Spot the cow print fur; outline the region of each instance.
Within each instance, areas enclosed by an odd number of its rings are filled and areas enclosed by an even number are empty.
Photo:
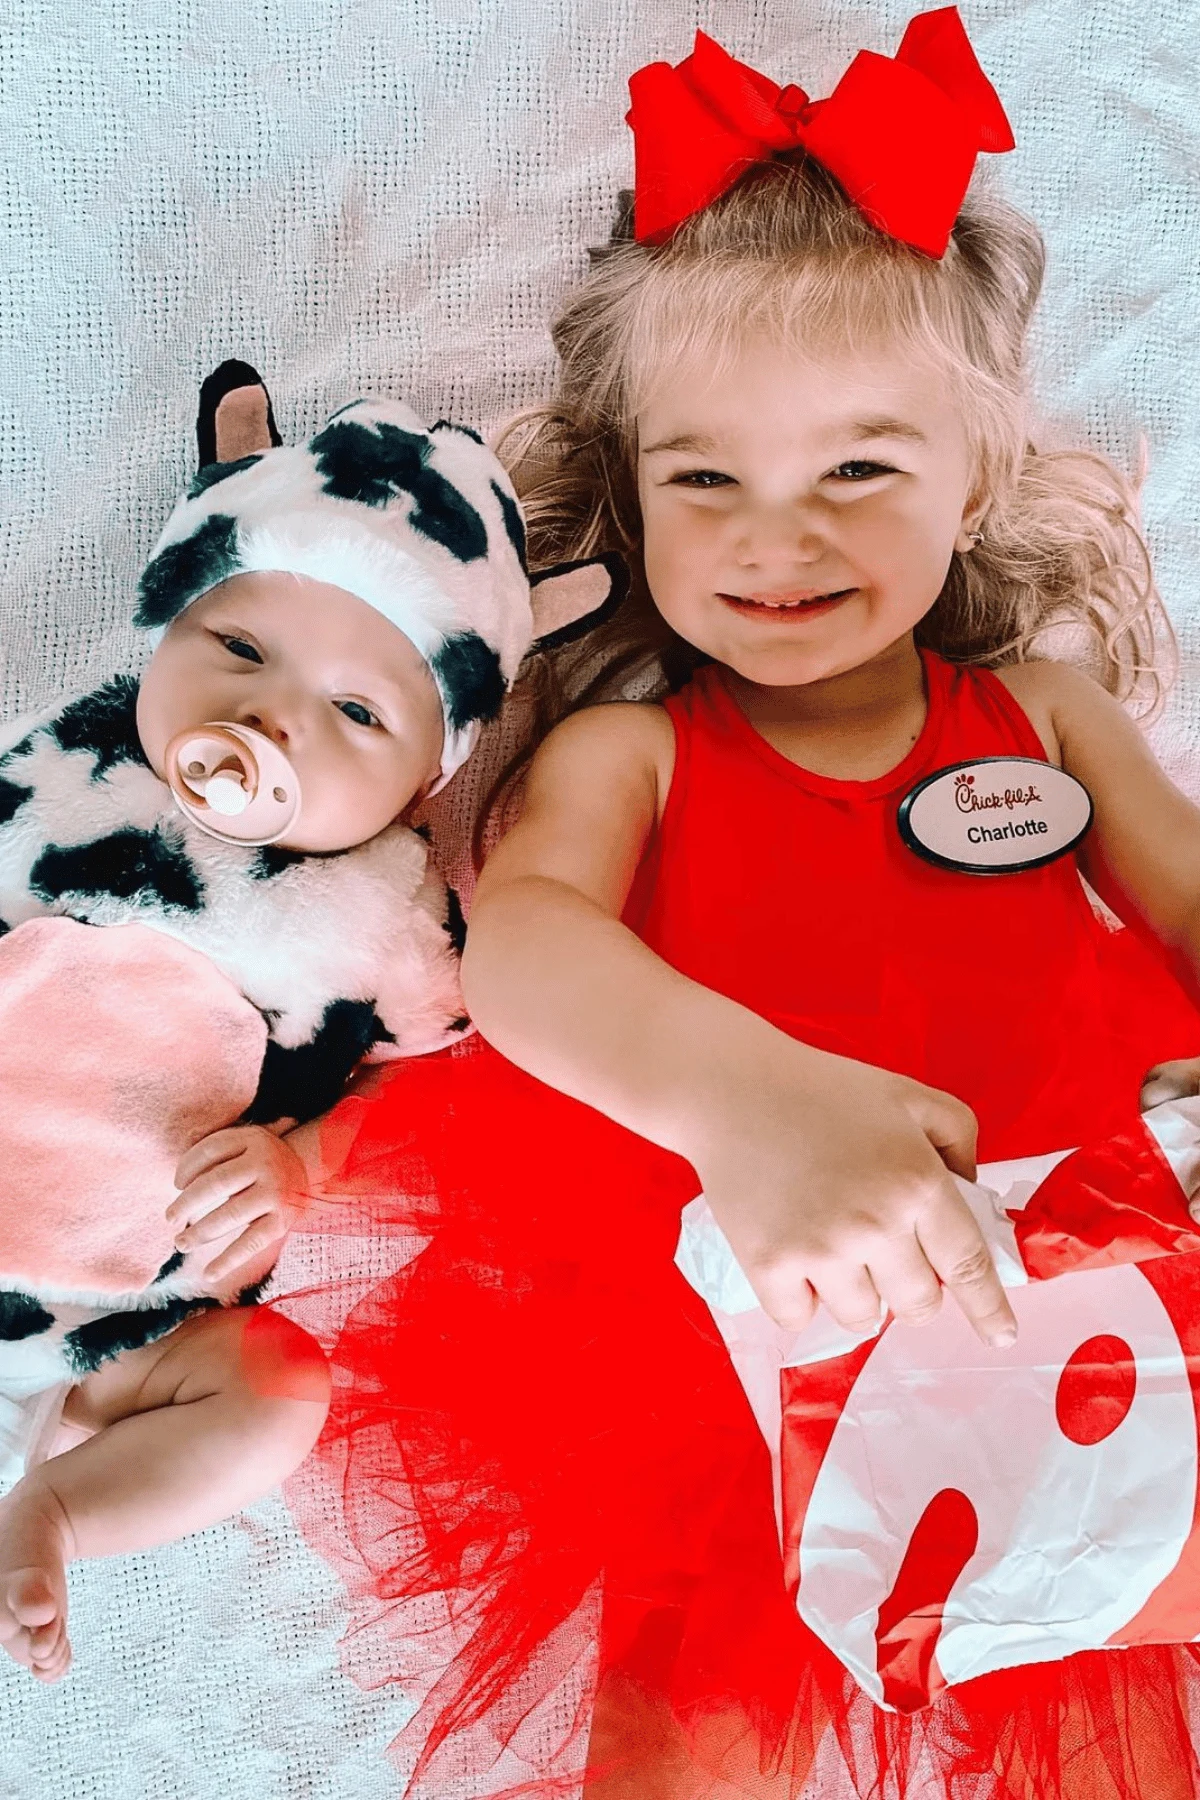
[[[0,755],[0,933],[37,917],[60,916],[97,926],[137,923],[159,929],[208,956],[263,1015],[269,1034],[258,1088],[247,1122],[312,1118],[334,1105],[359,1062],[432,1051],[456,1040],[467,1027],[458,980],[462,912],[429,862],[426,842],[399,824],[353,850],[317,857],[271,847],[243,848],[207,836],[183,816],[143,755],[136,731],[137,681],[125,675],[74,701],[9,729],[10,747]],[[57,1379],[74,1380],[125,1349],[152,1341],[216,1299],[189,1287],[178,1256],[170,1258],[144,1293],[107,1300],[97,1294],[38,1294],[0,1269],[0,1393],[13,1356],[49,1358]]]
[[[195,499],[222,481],[253,466],[262,459],[260,452],[226,462],[215,462],[205,465],[193,476],[186,490],[189,499]]]
[[[285,1116],[305,1119],[319,1116],[335,1104],[352,1072],[377,1046],[395,1041],[369,1002],[341,1000],[330,1003],[313,1038],[309,1043],[288,1048],[268,1040],[258,1091],[246,1116],[250,1123],[270,1123]]]
[[[99,781],[121,761],[149,766],[138,735],[136,714],[139,682],[133,676],[125,675],[117,677],[98,690],[68,705],[51,724],[54,736],[62,750],[91,752],[94,760],[90,774],[92,781]]]
[[[229,515],[211,513],[188,538],[165,546],[144,570],[139,586],[139,607],[134,620],[139,627],[152,628],[167,625],[196,594],[202,593],[236,573],[240,566],[237,550],[238,522]]]
[[[372,429],[354,420],[332,420],[310,443],[327,495],[381,508],[400,495],[411,496],[408,524],[465,563],[486,558],[489,538],[483,519],[463,493],[429,462],[434,446],[430,436],[381,422]]]
[[[205,892],[195,867],[179,845],[169,841],[163,827],[158,826],[149,832],[127,827],[91,842],[69,847],[48,845],[30,871],[29,884],[33,894],[51,903],[70,896],[97,898],[104,896],[155,903],[165,912],[201,910]]]
[[[209,1296],[178,1296],[162,1303],[119,1312],[102,1313],[66,1332],[62,1340],[64,1358],[75,1379],[81,1379],[124,1351],[140,1348],[166,1335],[186,1318],[200,1311],[214,1309],[220,1302]]]
[[[519,560],[523,570],[527,570],[527,545],[525,527],[519,508],[508,494],[497,483],[492,482],[491,487],[500,508],[506,532]]]
[[[0,827],[8,824],[13,818],[20,807],[32,797],[33,789],[19,784],[7,778],[0,777]]]
[[[506,692],[499,659],[495,651],[476,633],[465,632],[446,638],[431,660],[442,690],[447,698],[447,710],[450,724],[457,729],[474,721],[487,722],[497,717]]]
[[[32,1295],[19,1291],[0,1291],[0,1341],[15,1342],[45,1331],[54,1325],[54,1316]]]

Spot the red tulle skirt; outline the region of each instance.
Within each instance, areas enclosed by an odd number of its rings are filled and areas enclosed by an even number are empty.
[[[1200,1658],[1192,1646],[1103,1651],[993,1674],[946,1691],[926,1710],[905,1717],[878,1709],[801,1622],[785,1590],[767,1451],[712,1319],[673,1264],[681,1208],[699,1189],[691,1167],[532,1080],[475,1039],[452,1052],[392,1066],[371,1098],[348,1098],[326,1124],[335,1175],[308,1228],[392,1242],[398,1266],[339,1321],[333,1295],[309,1294],[302,1322],[333,1343],[334,1401],[321,1443],[285,1491],[306,1536],[344,1578],[354,1614],[342,1651],[348,1672],[367,1687],[395,1681],[420,1704],[393,1749],[410,1800],[577,1793],[584,1768],[590,1800],[1189,1800],[1199,1796]]]

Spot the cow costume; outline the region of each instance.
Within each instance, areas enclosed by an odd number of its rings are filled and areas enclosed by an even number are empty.
[[[138,678],[121,672],[89,693],[8,726],[0,736],[0,1010],[4,1010],[0,1190],[0,1483],[45,1452],[67,1388],[121,1350],[154,1340],[195,1310],[257,1296],[270,1267],[243,1267],[232,1284],[203,1282],[212,1245],[182,1255],[164,1218],[175,1162],[191,1144],[231,1123],[305,1122],[332,1107],[359,1063],[434,1052],[469,1033],[457,979],[463,917],[417,832],[398,822],[352,849],[319,855],[216,835],[186,810],[148,762],[137,728]],[[339,412],[307,443],[205,464],[174,510],[141,580],[136,623],[157,639],[188,605],[231,577],[262,570],[303,575],[354,594],[398,626],[433,674],[445,725],[438,788],[457,770],[500,707],[535,636],[518,501],[500,464],[472,431],[442,421],[428,430],[404,404],[361,399]],[[556,569],[539,578],[544,647],[576,634],[619,601],[617,563],[611,560]]]

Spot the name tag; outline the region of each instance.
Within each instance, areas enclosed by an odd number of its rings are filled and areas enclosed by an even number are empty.
[[[1082,839],[1092,824],[1093,808],[1088,789],[1063,770],[1031,757],[988,757],[964,762],[939,769],[912,788],[900,803],[897,820],[902,840],[918,855],[937,866],[967,873],[1000,874],[1036,868],[1070,852]]]

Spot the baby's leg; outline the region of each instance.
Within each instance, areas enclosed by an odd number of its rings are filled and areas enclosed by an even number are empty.
[[[195,1315],[157,1343],[126,1353],[73,1388],[63,1414],[66,1427],[92,1435],[29,1472],[0,1503],[0,1646],[44,1681],[57,1680],[69,1667],[65,1567],[69,1561],[152,1547],[215,1523],[260,1497],[301,1463],[319,1434],[328,1408],[328,1368],[316,1342],[289,1321],[265,1309],[237,1308]]]

